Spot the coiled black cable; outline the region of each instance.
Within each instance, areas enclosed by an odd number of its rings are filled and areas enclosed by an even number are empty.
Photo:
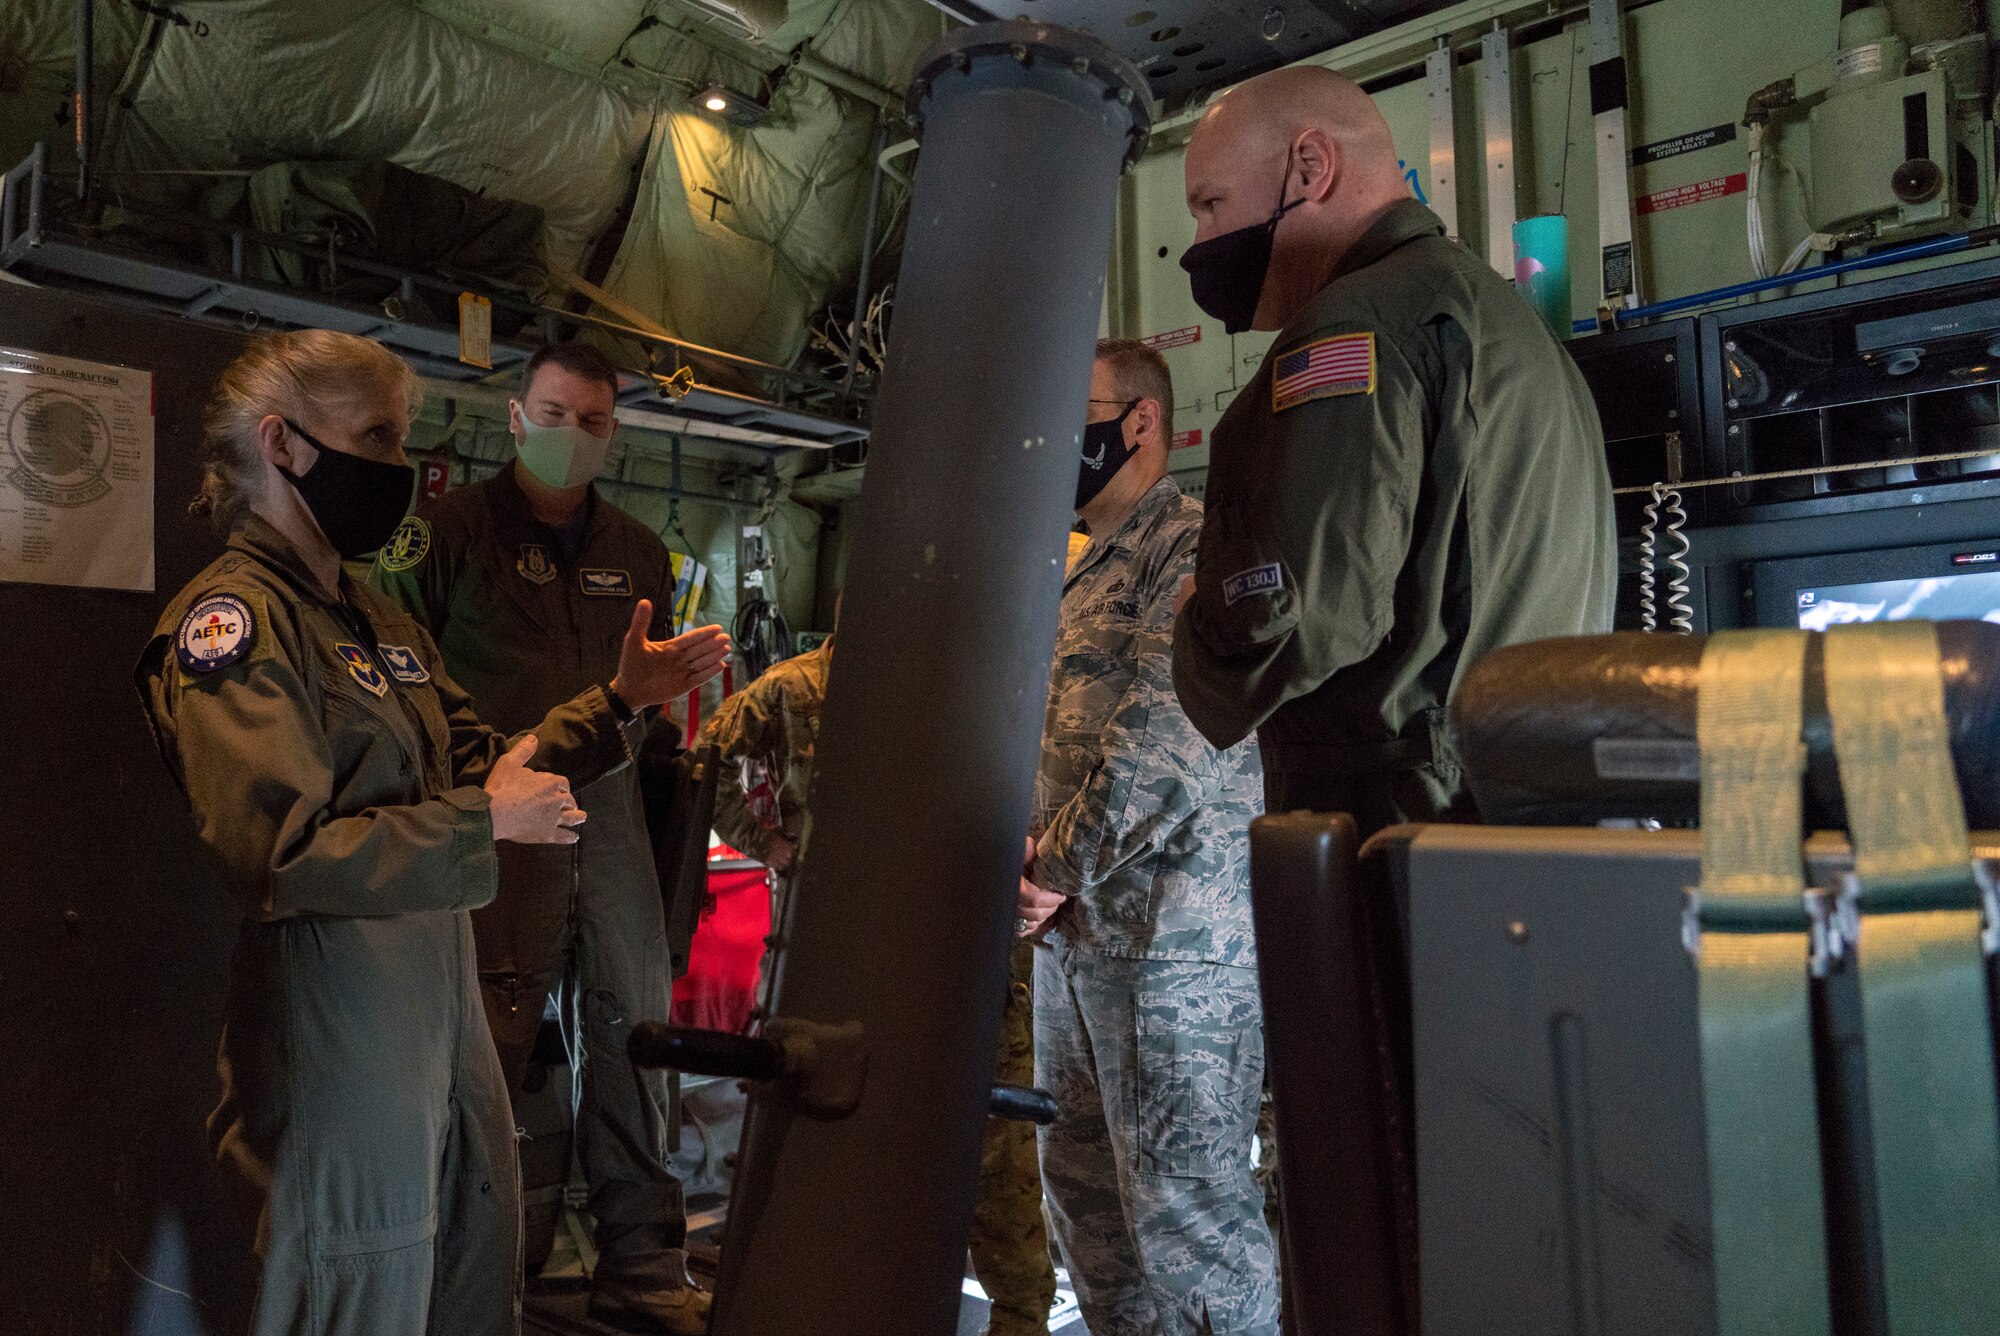
[[[751,680],[760,676],[772,666],[792,655],[793,639],[785,618],[775,603],[758,594],[749,598],[740,606],[732,628],[732,637]]]

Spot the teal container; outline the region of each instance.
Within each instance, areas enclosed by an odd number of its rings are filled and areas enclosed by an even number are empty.
[[[1544,215],[1519,220],[1514,226],[1515,284],[1522,297],[1534,308],[1557,338],[1567,340],[1572,332],[1571,288],[1568,262],[1567,221],[1563,215]]]

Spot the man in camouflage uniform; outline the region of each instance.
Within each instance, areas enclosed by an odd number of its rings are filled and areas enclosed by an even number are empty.
[[[831,638],[814,652],[780,662],[726,702],[701,730],[701,743],[716,745],[723,761],[737,763],[736,782],[724,782],[718,789],[714,827],[723,840],[773,869],[775,926],[781,921],[785,887],[804,835],[819,722],[834,643]],[[1024,1123],[993,1118],[985,1136],[970,1250],[975,1273],[992,1301],[990,1336],[1045,1336],[1056,1287],[1043,1217],[1033,1128]],[[1030,956],[1025,944],[1016,950],[995,1075],[996,1082],[1028,1086],[1034,1079],[1029,992]]]
[[[1249,901],[1247,825],[1261,810],[1261,775],[1254,742],[1217,751],[1182,713],[1171,684],[1170,644],[1177,586],[1193,568],[1202,508],[1165,476],[1173,391],[1163,360],[1134,341],[1104,341],[1095,363],[1077,504],[1094,537],[1066,577],[1035,808],[1033,865],[1021,888],[1019,931],[1048,938],[1035,957],[1036,1083],[1054,1094],[1063,1115],[1041,1134],[1043,1178],[1052,1226],[1092,1336],[1272,1336],[1279,1324],[1273,1245],[1251,1164],[1263,1072],[1263,1039]]]
[[[714,828],[725,842],[767,866],[774,876],[774,923],[804,830],[820,716],[833,649],[831,637],[814,651],[779,662],[742,690],[727,698],[701,729],[699,745],[716,745],[724,762],[733,764],[738,782],[728,782],[729,770],[717,791]]]

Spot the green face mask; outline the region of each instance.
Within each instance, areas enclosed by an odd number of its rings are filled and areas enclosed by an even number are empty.
[[[611,439],[598,437],[575,425],[548,427],[529,421],[523,415],[524,437],[518,444],[519,457],[528,470],[540,481],[552,488],[567,489],[587,484],[601,471],[610,450]]]

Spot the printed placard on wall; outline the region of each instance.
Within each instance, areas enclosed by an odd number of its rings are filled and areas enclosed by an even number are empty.
[[[1201,326],[1196,325],[1143,337],[1141,341],[1147,347],[1155,351],[1162,351],[1201,342]]]
[[[1639,197],[1635,203],[1635,213],[1642,216],[1691,205],[1710,202],[1743,192],[1747,189],[1747,173],[1735,173],[1728,175],[1660,190]]]
[[[151,372],[0,346],[0,581],[147,591],[154,589],[154,421]]]

